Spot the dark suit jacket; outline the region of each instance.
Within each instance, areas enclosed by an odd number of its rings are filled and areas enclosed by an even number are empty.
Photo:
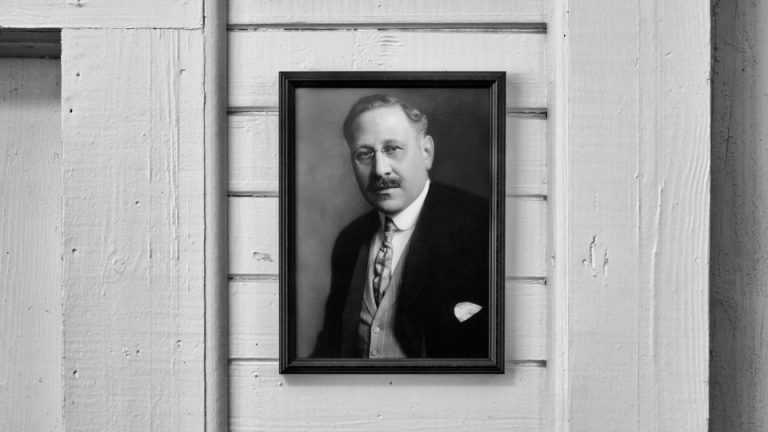
[[[489,246],[488,222],[490,209],[486,200],[455,188],[432,182],[412,235],[404,266],[399,298],[396,304],[395,336],[408,357],[447,358],[484,358],[488,356],[489,338],[488,314]],[[356,344],[366,273],[365,268],[368,262],[368,245],[380,224],[376,211],[371,211],[346,226],[338,236],[333,249],[331,290],[326,305],[324,327],[318,337],[312,357],[343,358],[363,357]],[[471,302],[484,307],[481,311],[462,323],[455,318],[454,307],[461,302]]]

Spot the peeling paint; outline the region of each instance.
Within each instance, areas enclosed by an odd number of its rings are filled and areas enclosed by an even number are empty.
[[[271,254],[262,252],[254,251],[252,255],[255,261],[260,262],[273,262],[273,260],[271,256]]]

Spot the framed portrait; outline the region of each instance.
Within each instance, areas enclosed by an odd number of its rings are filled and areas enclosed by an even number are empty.
[[[504,157],[505,72],[280,72],[280,373],[504,373]]]

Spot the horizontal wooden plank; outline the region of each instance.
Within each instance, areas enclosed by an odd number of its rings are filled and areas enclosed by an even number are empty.
[[[277,374],[277,362],[237,362],[230,366],[230,397],[231,430],[236,432],[255,431],[386,431],[456,431],[479,430],[486,431],[531,432],[542,430],[541,409],[546,393],[546,368],[508,365],[505,375],[296,375],[286,376]]]
[[[333,1],[329,0],[306,3],[296,2],[278,2],[267,0],[230,0],[229,5],[229,24],[281,24],[286,23],[309,24],[333,22],[338,23],[461,23],[470,22],[487,23],[520,22],[543,22],[546,17],[547,1],[537,0],[478,0],[470,2],[458,0],[436,2],[428,1],[389,0],[385,1],[366,0],[362,1],[350,0]]]
[[[101,0],[97,1],[79,0],[11,0],[9,5],[4,5],[3,12],[0,16],[0,27],[33,28],[47,27],[54,28],[177,28],[196,29],[202,27],[202,0],[167,0],[160,2],[152,0],[139,0],[127,2],[122,0]]]
[[[235,197],[230,199],[229,215],[230,229],[230,274],[278,274],[279,229],[278,197]],[[518,198],[507,198],[505,233],[506,245],[505,268],[507,277],[546,277],[546,201],[540,199]],[[326,256],[330,257],[330,251],[336,232],[317,233],[328,238]]]
[[[541,199],[521,198],[506,198],[505,227],[505,271],[507,277],[518,277],[522,278],[545,277],[547,273],[547,255],[546,251],[547,235],[547,202]]]
[[[273,107],[278,106],[278,71],[507,71],[507,107],[546,107],[548,76],[546,70],[546,35],[521,33],[414,32],[361,30],[339,32],[317,31],[285,32],[281,31],[261,32],[231,31],[229,41],[229,104],[234,107],[250,106]]]
[[[230,357],[237,359],[278,359],[278,329],[279,321],[278,280],[230,282]],[[546,360],[546,352],[547,286],[541,283],[506,281],[505,316],[506,360]],[[311,305],[311,310],[302,311],[298,344],[298,353],[300,357],[307,356],[314,345],[315,336],[322,324],[324,302],[321,301]]]
[[[277,192],[279,176],[279,143],[278,116],[276,112],[252,112],[229,115],[229,188],[231,192],[250,193],[265,193]],[[540,118],[508,116],[506,123],[506,191],[510,194],[524,194],[545,195],[547,190],[546,157],[546,120]]]

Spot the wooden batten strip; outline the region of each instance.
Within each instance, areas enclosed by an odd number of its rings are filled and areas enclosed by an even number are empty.
[[[493,23],[471,22],[433,22],[376,22],[354,23],[333,22],[303,23],[283,22],[256,24],[231,24],[226,27],[230,31],[345,31],[365,29],[370,29],[382,31],[439,31],[462,32],[497,32],[520,33],[547,33],[547,26],[546,22],[499,22]]]
[[[29,29],[6,29],[0,28],[0,58],[49,58],[53,59],[61,57],[61,29],[45,29],[41,28]]]
[[[227,110],[228,115],[243,115],[254,114],[275,113],[279,112],[279,106],[230,106]],[[508,117],[520,117],[543,118],[547,118],[547,108],[543,107],[529,107],[531,108],[522,107],[516,108],[512,107],[506,109],[505,112]]]

